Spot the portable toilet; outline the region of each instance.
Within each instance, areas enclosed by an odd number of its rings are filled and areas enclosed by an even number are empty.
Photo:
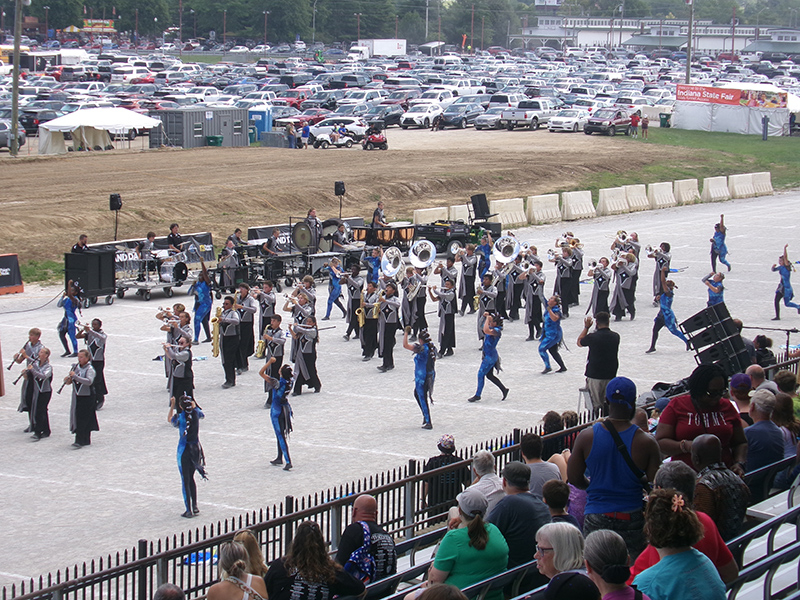
[[[271,108],[267,107],[259,107],[261,108],[249,110],[249,125],[256,127],[256,138],[261,140],[261,133],[272,132],[272,113]]]

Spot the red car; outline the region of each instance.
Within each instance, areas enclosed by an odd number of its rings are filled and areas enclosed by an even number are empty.
[[[151,74],[151,75],[140,77],[135,78],[130,81],[131,84],[150,84],[155,83],[155,76]]]
[[[283,92],[281,94],[273,103],[275,104],[292,106],[299,109],[300,104],[310,96],[308,92],[296,89],[292,90],[291,89]]]
[[[330,110],[318,108],[310,108],[295,116],[293,118],[298,120],[301,124],[301,126],[306,124],[313,125],[321,121],[331,114]]]
[[[390,93],[388,97],[381,101],[380,105],[400,105],[404,110],[408,110],[410,100],[420,97],[422,92],[419,90],[399,89]]]

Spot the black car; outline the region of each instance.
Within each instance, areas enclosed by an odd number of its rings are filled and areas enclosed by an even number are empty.
[[[404,113],[402,106],[396,104],[392,105],[382,105],[374,106],[367,111],[363,116],[364,119],[368,121],[382,120],[385,127],[392,125],[400,125],[400,121]]]
[[[19,120],[28,136],[38,134],[39,125],[64,115],[61,112],[49,109],[39,109],[37,110],[26,110],[21,113]]]
[[[483,107],[479,104],[472,103],[470,104],[454,104],[449,106],[442,114],[443,126],[454,126],[462,129],[466,128],[468,124],[473,123],[477,117],[484,113]]]
[[[324,108],[330,110],[335,110],[338,105],[338,101],[345,96],[345,90],[329,90],[316,93],[306,100],[301,103],[301,108],[304,110],[310,108]]]

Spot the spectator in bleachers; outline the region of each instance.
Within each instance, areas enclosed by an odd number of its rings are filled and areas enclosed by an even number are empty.
[[[469,481],[470,474],[468,468],[449,471],[424,480],[423,487],[429,518],[441,513],[446,512],[447,508],[446,504],[454,500],[459,493]],[[433,457],[426,462],[423,468],[423,473],[462,461],[463,459],[455,453],[455,443],[453,435],[445,434],[439,440],[437,446],[441,454]]]
[[[729,390],[730,394],[730,400],[735,403],[744,427],[754,424],[749,414],[750,400],[750,393],[752,390],[752,383],[750,376],[744,373],[737,373],[731,377]]]
[[[719,439],[711,433],[696,437],[692,447],[692,460],[698,472],[694,498],[695,509],[708,515],[714,521],[723,540],[730,540],[739,534],[742,528],[750,495],[749,489],[743,480],[722,462],[721,457],[722,450]]]
[[[528,466],[520,462],[512,461],[505,466],[502,472],[502,483],[505,495],[488,515],[487,522],[495,524],[504,537],[508,546],[508,569],[524,564],[533,560],[535,548],[531,541],[535,539],[538,531],[542,526],[552,521],[547,507],[540,498],[528,493],[530,472]],[[528,590],[546,584],[547,581],[535,576],[527,576],[524,581],[522,589]]]
[[[543,448],[542,439],[538,434],[530,433],[522,436],[520,446],[520,450],[523,458],[530,470],[530,477],[529,486],[530,494],[541,498],[542,494],[542,487],[546,481],[553,479],[562,479],[557,465],[542,460],[542,450]]]
[[[471,488],[481,491],[486,497],[488,502],[487,515],[490,514],[498,502],[504,497],[503,484],[502,479],[495,473],[495,457],[489,452],[485,450],[481,450],[474,455],[472,460],[473,482]]]
[[[544,593],[544,600],[600,600],[601,596],[600,592],[595,584],[587,575],[577,572],[571,571],[556,575],[549,583]]]
[[[753,390],[767,389],[773,393],[777,393],[779,390],[775,382],[767,379],[763,367],[757,364],[749,366],[746,370],[745,373],[750,376]]]
[[[582,528],[577,519],[566,511],[569,501],[570,491],[570,487],[566,482],[559,480],[551,480],[544,483],[542,496],[544,502],[548,507],[552,522],[565,522],[571,524],[581,530]]]
[[[720,534],[712,518],[708,515],[695,509],[696,514],[703,528],[703,537],[692,546],[709,558],[714,565],[721,579],[725,582],[730,582],[738,576],[738,566]],[[656,488],[673,489],[679,492],[683,497],[686,508],[693,508],[693,500],[696,487],[696,481],[697,475],[693,469],[681,461],[671,461],[662,465],[657,472],[654,483]],[[636,560],[632,570],[632,578],[658,562],[660,558],[659,553],[652,545],[648,545]]]
[[[542,444],[542,453],[541,458],[547,462],[553,455],[561,452],[565,446],[565,441],[563,436],[550,436],[549,439],[543,439]],[[548,411],[544,416],[542,420],[542,430],[543,436],[555,433],[564,429],[564,426],[561,415],[555,411]]]
[[[185,595],[182,589],[176,585],[171,583],[165,583],[158,587],[153,596],[153,600],[185,600]]]
[[[507,566],[509,551],[507,543],[498,528],[494,524],[483,522],[489,502],[480,491],[469,488],[458,495],[458,505],[462,522],[467,526],[448,531],[439,545],[434,562],[428,573],[428,584],[443,583],[454,585],[461,589],[505,571]],[[487,593],[486,600],[502,600],[502,590]],[[413,593],[405,598],[413,597],[417,595]],[[270,597],[270,600],[282,600]]]
[[[703,364],[695,368],[689,378],[689,393],[674,397],[661,415],[656,433],[656,437],[662,453],[677,460],[681,460],[694,467],[691,461],[692,441],[699,435],[709,433],[716,435],[722,444],[722,460],[740,476],[744,476],[744,465],[747,458],[747,441],[738,411],[728,399],[723,397],[727,388],[727,375],[719,365]]]
[[[632,558],[636,558],[646,545],[643,533],[644,519],[642,509],[642,499],[643,491],[653,479],[661,461],[658,445],[653,438],[631,422],[635,412],[637,395],[635,384],[627,377],[615,377],[606,388],[606,398],[609,403],[609,418],[582,431],[577,437],[568,465],[568,478],[570,483],[588,492],[583,530],[586,535],[598,529],[611,529],[620,534],[625,540]],[[622,453],[615,438],[619,439],[627,452]],[[587,469],[591,474],[591,482],[586,476]]]
[[[271,563],[265,579],[269,600],[316,600],[320,598],[330,598],[334,596],[361,596],[365,591],[364,584],[335,563],[327,554],[327,546],[318,525],[312,521],[305,521],[298,525],[286,556],[277,559]]]
[[[584,515],[587,498],[587,494],[586,490],[580,489],[568,482],[569,490],[569,499],[567,505],[567,511],[569,515],[573,516],[576,520],[580,529],[583,530]],[[547,461],[557,465],[561,474],[561,481],[568,481],[568,471],[567,467],[571,452],[569,449],[564,449],[561,453],[552,455]]]
[[[588,577],[595,583],[601,594],[603,600],[634,600],[637,592],[626,584],[630,576],[627,547],[621,536],[615,532],[608,530],[598,530],[588,535],[585,541],[584,556]],[[642,594],[639,600],[649,600],[648,596]]]
[[[227,542],[220,545],[218,565],[220,574],[220,581],[209,588],[207,596],[207,600],[252,600],[267,599],[267,590],[264,579],[260,576],[254,575],[247,572],[248,555],[244,546],[238,542]]]
[[[467,598],[458,587],[452,585],[442,584],[434,584],[427,587],[426,588],[419,597],[419,600],[467,600]]]
[[[749,361],[753,365],[756,361],[756,351],[752,340],[742,336],[742,340],[748,353]],[[732,319],[733,324],[735,325],[737,329],[740,336],[744,327],[743,322],[739,319]]]
[[[586,574],[583,556],[584,540],[580,530],[567,523],[550,523],[541,527],[536,535],[536,552],[534,556],[537,560],[537,568],[541,574],[551,580],[561,573],[574,571]]]
[[[797,441],[800,436],[800,420],[795,416],[793,402],[791,395],[782,391],[775,395],[775,406],[772,416],[772,421],[781,428],[784,439],[784,457],[793,456],[796,452]]]
[[[750,415],[753,420],[754,424],[745,430],[748,445],[747,462],[747,470],[751,472],[784,459],[784,443],[782,430],[771,419],[775,404],[775,395],[765,389],[759,389],[751,396]],[[768,474],[764,474],[756,477],[751,477],[748,482],[751,492],[751,497],[754,503],[758,503],[765,498],[766,491],[764,487]]]
[[[798,387],[797,378],[795,374],[787,370],[782,370],[775,374],[773,380],[779,388],[779,391],[788,394],[792,398],[794,414],[800,420],[800,396],[798,393]]]
[[[702,538],[702,525],[694,511],[687,506],[684,497],[674,489],[658,489],[651,492],[645,513],[645,533],[649,543],[657,549],[660,557],[659,562],[636,576],[634,583],[643,594],[647,594],[653,600],[699,599],[708,600],[726,600],[725,586],[710,560],[692,546]]]
[[[777,360],[771,348],[773,344],[772,339],[764,335],[757,335],[753,341],[756,352],[756,364],[764,368],[776,364]]]
[[[335,559],[347,571],[366,583],[377,581],[397,572],[397,555],[394,541],[377,522],[377,500],[369,494],[361,494],[354,500],[352,512],[352,522],[343,530]]]
[[[245,548],[248,557],[247,562],[246,572],[260,577],[264,577],[268,570],[258,541],[253,533],[249,530],[245,529],[237,533],[234,537],[234,541],[241,543]]]

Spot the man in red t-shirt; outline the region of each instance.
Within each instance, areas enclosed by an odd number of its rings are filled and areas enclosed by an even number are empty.
[[[739,569],[729,549],[721,537],[713,520],[706,513],[695,511],[704,529],[704,537],[692,547],[707,556],[715,566],[723,582],[728,583],[738,576]],[[662,465],[656,474],[654,484],[658,488],[673,488],[683,495],[688,508],[692,508],[695,488],[696,474],[693,469],[682,462],[674,460]],[[639,573],[659,562],[660,556],[657,550],[649,544],[636,560],[631,570],[630,584]]]
[[[638,138],[638,129],[641,118],[638,112],[631,115],[630,120],[631,120],[630,125],[629,132],[632,138]]]

